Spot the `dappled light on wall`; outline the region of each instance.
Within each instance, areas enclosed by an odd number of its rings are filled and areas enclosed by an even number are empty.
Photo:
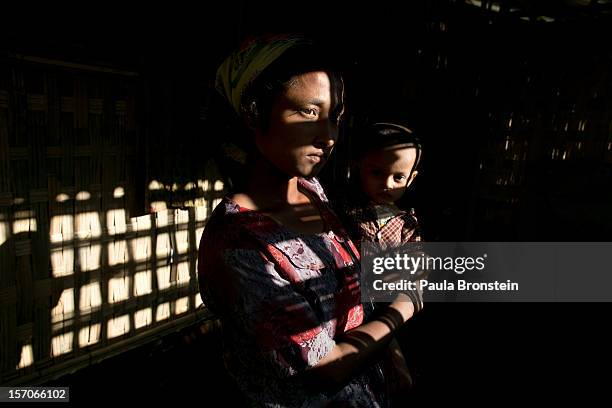
[[[107,328],[107,335],[108,339],[112,339],[116,337],[121,336],[128,333],[130,329],[130,316],[126,314],[112,319],[108,321]]]
[[[79,334],[79,347],[86,347],[91,346],[97,344],[100,340],[101,328],[101,324],[97,323],[85,327],[80,329]]]
[[[33,211],[19,211],[14,214],[15,221],[13,223],[13,234],[18,234],[20,233],[37,231],[37,222]]]
[[[88,284],[82,285],[80,289],[79,304],[79,309],[80,315],[86,315],[96,311],[102,304],[101,290],[99,282],[93,282]]]
[[[74,336],[72,332],[68,332],[56,336],[52,338],[51,345],[51,354],[54,358],[71,352],[73,348],[73,338]]]
[[[19,362],[16,369],[20,369],[28,367],[33,364],[33,354],[32,345],[30,344],[26,344],[21,347],[20,356]]]
[[[152,309],[153,308],[149,307],[144,309],[136,311],[134,317],[135,324],[135,328],[138,329],[151,325],[152,321]]]
[[[156,316],[156,320],[157,322],[168,319],[170,316],[170,305],[169,301],[161,304],[160,303],[157,307]]]
[[[74,296],[74,291],[73,287],[68,289],[64,289],[60,296],[59,300],[56,305],[51,311],[51,322],[53,323],[62,322],[73,318],[75,309]]]

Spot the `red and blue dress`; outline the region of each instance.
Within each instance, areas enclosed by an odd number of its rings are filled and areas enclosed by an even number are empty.
[[[380,407],[385,399],[381,393],[372,370],[366,370],[333,396],[315,393],[299,383],[299,374],[314,366],[333,349],[339,335],[362,324],[364,320],[364,308],[361,302],[359,253],[329,207],[326,196],[317,180],[300,178],[297,186],[318,209],[326,226],[325,232],[314,234],[299,234],[260,212],[243,208],[227,197],[216,207],[207,224],[200,243],[198,273],[202,297],[205,304],[221,318],[225,343],[225,365],[244,393],[255,403],[265,406],[327,406]]]

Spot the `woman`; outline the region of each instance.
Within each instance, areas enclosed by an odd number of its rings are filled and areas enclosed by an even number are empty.
[[[395,330],[413,315],[415,307],[404,294],[375,318],[365,323],[359,288],[359,254],[328,206],[326,196],[315,177],[331,153],[337,140],[339,121],[343,111],[343,85],[340,76],[325,69],[321,56],[309,42],[299,37],[282,36],[262,38],[249,42],[224,62],[218,71],[217,83],[220,90],[250,130],[252,144],[243,188],[223,199],[209,219],[200,244],[198,270],[201,294],[206,305],[221,318],[225,341],[226,367],[244,393],[257,406],[344,406],[375,407],[387,405],[379,380],[376,359],[387,346]]]

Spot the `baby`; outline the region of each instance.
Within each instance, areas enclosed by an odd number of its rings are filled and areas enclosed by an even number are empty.
[[[365,241],[372,242],[382,249],[398,247],[405,243],[421,240],[418,223],[413,210],[405,211],[398,208],[396,203],[404,194],[418,174],[417,169],[421,156],[421,144],[410,129],[397,124],[389,123],[376,123],[366,128],[355,152],[351,175],[351,184],[354,188],[350,206],[345,212],[349,217],[347,224],[353,239],[360,245]]]
[[[421,144],[410,129],[397,124],[391,123],[375,123],[364,128],[360,134],[354,150],[348,191],[344,191],[338,199],[339,205],[338,212],[342,218],[354,243],[363,250],[363,242],[371,242],[374,249],[386,250],[399,247],[407,243],[421,240],[418,223],[413,210],[407,211],[402,210],[395,204],[405,193],[417,175],[417,168],[421,155]],[[386,367],[389,388],[387,391],[395,401],[402,400],[411,384],[411,377],[399,343],[394,339],[390,344],[383,362]],[[422,293],[419,289],[407,293],[417,308],[422,308]],[[374,313],[378,306],[372,302],[365,310],[367,314]]]

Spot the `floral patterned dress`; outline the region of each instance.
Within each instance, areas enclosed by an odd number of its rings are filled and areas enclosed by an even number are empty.
[[[299,178],[298,187],[318,209],[326,226],[325,232],[314,234],[299,234],[283,226],[264,214],[241,207],[227,197],[217,206],[207,224],[200,243],[198,272],[200,289],[204,303],[222,319],[226,368],[244,393],[254,404],[269,407],[377,407],[386,405],[384,393],[380,387],[382,375],[376,367],[366,369],[341,390],[331,395],[314,392],[300,382],[299,374],[314,366],[334,348],[336,336],[364,323],[364,314],[359,285],[359,253],[328,206],[326,196],[317,180]]]

